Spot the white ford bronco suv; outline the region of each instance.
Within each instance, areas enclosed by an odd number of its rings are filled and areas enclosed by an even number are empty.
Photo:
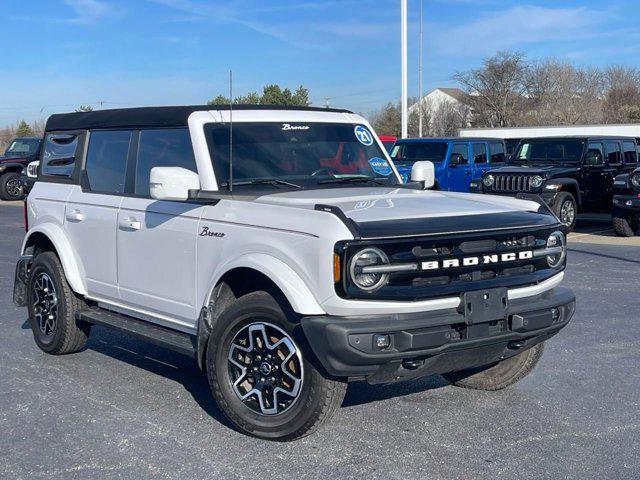
[[[82,350],[93,325],[109,327],[192,356],[206,373],[218,406],[239,429],[261,438],[292,440],[312,432],[341,405],[348,381],[365,380],[375,385],[439,373],[458,386],[491,390],[505,388],[530,372],[541,356],[544,342],[569,323],[575,308],[574,293],[560,286],[566,262],[565,228],[540,200],[430,191],[435,179],[431,162],[416,162],[408,184],[402,184],[397,170],[366,119],[345,110],[229,105],[122,109],[52,115],[47,122],[37,180],[26,201],[27,232],[16,269],[14,302],[27,307],[36,345],[49,354],[64,354]]]

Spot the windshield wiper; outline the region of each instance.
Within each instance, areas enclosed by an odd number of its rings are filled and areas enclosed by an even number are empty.
[[[280,185],[284,185],[300,189],[303,187],[294,183],[279,179],[253,179],[251,180],[236,181],[232,182],[232,186],[255,185],[273,185],[275,186]],[[229,181],[222,184],[223,187],[229,187]]]
[[[362,177],[357,176],[353,177],[340,177],[321,180],[318,181],[318,184],[343,183],[369,182],[375,183],[379,185],[384,185],[384,183],[376,179],[369,177]]]

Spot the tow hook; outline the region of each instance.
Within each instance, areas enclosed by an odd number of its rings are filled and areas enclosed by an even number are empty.
[[[423,365],[424,365],[424,360],[406,360],[402,362],[402,367],[408,370],[413,370],[417,369]]]
[[[519,341],[515,341],[509,342],[508,347],[509,349],[513,350],[517,350],[521,348],[525,345],[526,342],[523,340],[517,340]]]

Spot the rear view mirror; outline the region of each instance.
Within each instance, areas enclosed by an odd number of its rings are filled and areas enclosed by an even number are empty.
[[[198,174],[182,167],[152,167],[150,174],[150,193],[151,197],[157,200],[170,200],[183,201],[188,199],[189,194],[189,190],[200,190],[200,184]]]
[[[424,189],[428,189],[433,187],[435,183],[435,171],[434,164],[429,161],[418,161],[413,164],[411,172],[411,182],[422,182]]]

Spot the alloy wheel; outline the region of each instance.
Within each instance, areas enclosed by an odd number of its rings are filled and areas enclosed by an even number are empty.
[[[43,272],[38,274],[34,281],[32,289],[33,293],[33,309],[35,318],[40,330],[45,337],[51,337],[55,332],[57,324],[57,296],[53,282],[47,273]]]
[[[574,221],[576,213],[574,203],[570,200],[566,200],[561,206],[560,215],[560,219],[563,224],[568,226],[571,225]]]
[[[7,194],[13,198],[19,198],[22,194],[22,189],[19,178],[13,178],[6,181],[5,187]]]
[[[291,337],[281,329],[269,323],[256,322],[245,326],[235,335],[229,347],[228,360],[229,377],[235,394],[253,412],[264,415],[276,415],[286,411],[298,400],[303,381],[303,364],[300,350]]]

